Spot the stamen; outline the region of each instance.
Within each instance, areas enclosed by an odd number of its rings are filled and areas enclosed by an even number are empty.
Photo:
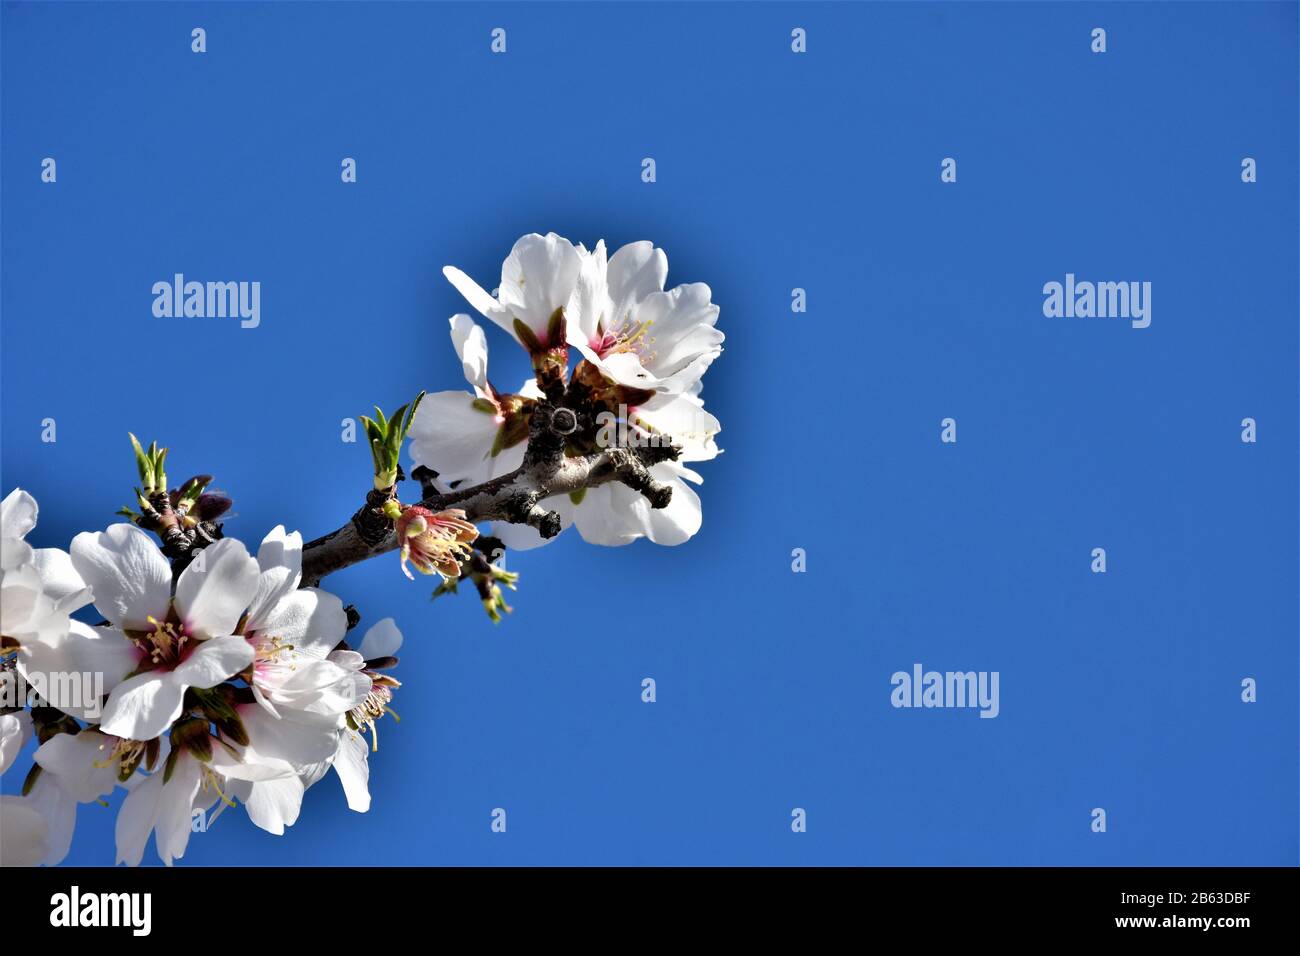
[[[648,319],[638,323],[631,321],[631,314],[628,313],[619,327],[608,330],[597,329],[597,336],[591,344],[593,349],[601,358],[620,353],[634,353],[646,360],[653,359],[655,354],[649,350],[656,340],[648,334],[653,321]]]

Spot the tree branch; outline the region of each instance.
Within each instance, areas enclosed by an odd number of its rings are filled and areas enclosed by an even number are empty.
[[[656,463],[677,459],[681,450],[666,435],[636,447],[612,447],[577,456],[565,455],[566,441],[579,427],[577,412],[542,400],[534,409],[523,463],[517,470],[474,486],[437,494],[428,470],[418,474],[425,497],[419,504],[433,512],[454,508],[463,510],[472,522],[499,521],[532,525],[545,538],[555,537],[561,530],[561,515],[542,506],[543,499],[560,494],[569,494],[617,480],[645,496],[652,508],[665,508],[671,500],[672,487],[654,479],[648,469]],[[305,545],[303,555],[302,586],[315,586],[324,576],[397,548],[399,543],[392,528],[380,536],[374,527],[373,509],[370,502],[340,528]]]

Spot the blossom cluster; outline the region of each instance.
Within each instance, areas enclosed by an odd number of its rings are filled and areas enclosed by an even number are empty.
[[[634,489],[615,481],[545,500],[542,506],[560,513],[562,529],[574,525],[585,542],[619,547],[644,536],[658,544],[677,545],[691,538],[702,525],[701,502],[689,484],[703,481],[687,464],[712,459],[720,452],[714,439],[722,427],[701,400],[702,376],[721,352],[724,335],[715,327],[719,313],[706,283],[683,284],[665,291],[668,267],[666,254],[647,240],[624,245],[608,257],[603,240],[592,251],[555,234],[522,236],[503,263],[497,295],[490,294],[459,269],[447,266],[443,273],[478,313],[506,332],[529,353],[535,374],[510,393],[489,381],[487,340],[482,328],[465,313],[450,318],[451,338],[472,391],[442,391],[426,396],[413,419],[411,453],[414,462],[437,473],[441,482],[475,484],[513,471],[523,462],[529,418],[549,381],[562,380],[581,389],[599,427],[571,437],[568,451],[575,453],[616,442],[672,440],[681,454],[649,468],[651,476],[673,488],[668,507],[656,509]],[[528,525],[496,523],[491,532],[510,548],[528,549],[549,541]]]
[[[0,696],[0,773],[7,772],[34,738],[34,757],[19,794],[0,795],[0,865],[55,865],[68,854],[80,804],[99,803],[123,787],[115,828],[118,863],[139,864],[151,835],[160,859],[169,865],[185,853],[196,816],[207,826],[226,809],[242,805],[253,824],[277,836],[298,819],[305,792],[334,768],[353,811],[370,807],[368,757],[398,682],[389,675],[403,637],[390,617],[377,622],[353,648],[349,638],[358,616],[339,597],[314,585],[341,562],[306,573],[303,537],[278,525],[264,537],[255,555],[221,529],[230,499],[206,491],[212,477],[199,475],[172,489],[165,473],[167,449],[131,440],[141,481],[125,522],[74,536],[67,551],[27,544],[39,516],[35,498],[18,488],[4,498],[0,519]],[[671,451],[613,466],[557,493],[550,483],[531,488],[527,515],[492,521],[490,540],[504,547],[531,548],[549,541],[528,518],[543,508],[550,536],[572,525],[588,543],[621,546],[643,536],[658,544],[680,545],[701,527],[699,476],[686,465],[716,457],[719,425],[700,399],[702,376],[722,350],[710,288],[698,282],[665,290],[667,257],[649,242],[630,243],[607,257],[603,241],[590,251],[553,234],[520,238],[502,267],[499,290],[491,295],[456,268],[443,272],[474,308],[526,349],[534,374],[514,392],[501,391],[488,377],[486,334],[466,313],[451,317],[451,337],[471,390],[423,393],[391,414],[363,418],[374,468],[366,503],[336,535],[356,544],[346,563],[397,549],[402,569],[440,577],[435,596],[471,580],[493,621],[510,612],[499,588],[514,588],[518,577],[496,564],[471,513],[431,502],[488,495],[521,470],[533,436],[545,426],[549,475],[562,471],[565,460],[651,444]],[[421,504],[401,504],[401,448],[407,439],[426,498]],[[488,520],[515,513],[478,509]]]
[[[369,809],[368,752],[396,681],[381,672],[393,665],[402,637],[391,618],[371,626],[355,650],[347,645],[348,616],[338,596],[316,588],[300,588],[302,538],[278,526],[265,536],[255,558],[238,539],[222,538],[204,549],[174,578],[172,565],[151,536],[131,523],[76,535],[68,551],[31,548],[24,540],[37,523],[37,502],[18,488],[0,504],[0,592],[7,680],[46,689],[30,708],[0,713],[0,773],[7,770],[33,734],[39,743],[21,795],[0,796],[0,844],[4,865],[56,864],[69,851],[79,804],[100,802],[119,786],[127,791],[116,820],[117,862],[139,864],[151,833],[164,864],[184,855],[197,811],[208,823],[238,800],[256,826],[279,835],[297,819],[305,791],[334,768],[352,810]],[[104,623],[91,626],[69,616],[91,604]],[[59,681],[57,675],[94,675],[84,682]]]

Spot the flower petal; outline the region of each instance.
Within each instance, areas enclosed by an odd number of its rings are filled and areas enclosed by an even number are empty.
[[[46,821],[46,852],[40,863],[45,866],[55,866],[62,862],[69,852],[75,828],[77,812],[77,802],[52,775],[40,774],[36,780],[27,798]]]
[[[147,741],[159,736],[181,715],[185,687],[170,672],[150,671],[125,680],[110,694],[100,725],[103,732],[110,735],[135,740]]]
[[[274,835],[283,835],[285,828],[294,824],[299,816],[304,790],[303,782],[296,776],[285,776],[270,780],[253,782],[244,801],[250,820],[258,827]]]
[[[93,721],[101,718],[103,702],[93,692],[112,693],[138,666],[143,654],[117,629],[109,626],[93,627],[78,621],[70,621],[65,632],[24,642],[17,659],[18,670],[33,687],[42,684],[51,689],[65,686],[76,693],[55,695],[65,699],[50,702],[64,712],[83,720]]]
[[[579,275],[572,292],[565,306],[565,312],[567,335],[570,342],[585,346],[596,334],[599,327],[608,327],[612,310],[607,287],[607,266],[605,245],[602,239],[591,254],[582,254]]]
[[[514,337],[513,318],[510,310],[480,286],[460,269],[447,265],[442,271],[450,283],[459,291],[475,310]]]
[[[57,778],[61,788],[78,802],[86,803],[94,801],[112,792],[116,786],[117,762],[107,762],[117,741],[95,730],[86,729],[77,734],[57,733],[39,747],[33,758],[47,774]]]
[[[341,734],[337,753],[333,762],[333,766],[341,782],[349,808],[356,812],[368,812],[371,804],[371,799],[368,789],[368,760],[369,746],[364,736],[345,729]]]
[[[244,764],[270,766],[285,765],[298,770],[328,758],[336,750],[335,736],[338,724],[336,714],[331,716],[296,713],[279,719],[272,717],[258,706],[244,705],[238,709],[250,742],[244,749]]]
[[[32,561],[40,577],[43,592],[54,601],[59,613],[72,613],[91,601],[91,592],[77,572],[68,553],[56,548],[34,549]]]
[[[132,788],[119,810],[115,825],[116,863],[131,866],[138,866],[142,859],[144,850],[158,815],[163,786],[163,774],[159,772],[145,777],[142,782]]]
[[[403,638],[392,617],[388,617],[377,622],[368,629],[361,642],[358,651],[365,660],[372,660],[396,655],[401,646]]]
[[[648,501],[644,503],[644,515],[646,535],[658,545],[674,546],[685,542],[699,531],[702,523],[702,511],[699,497],[689,485],[673,476],[672,469],[657,465],[652,467],[651,472],[659,480],[669,482],[673,488],[673,494],[668,506],[662,509],[649,508]]]
[[[30,564],[33,559],[34,549],[19,537],[6,537],[0,537],[0,572],[4,572],[6,575]]]
[[[410,453],[413,461],[437,472],[443,481],[455,481],[469,477],[484,468],[489,459],[501,426],[492,413],[473,406],[474,396],[466,392],[447,391],[426,395],[417,410],[411,431]]]
[[[466,314],[456,314],[449,321],[453,345],[458,356],[461,360],[466,381],[473,386],[478,397],[488,397],[488,350],[483,329]]]
[[[48,825],[43,815],[27,800],[19,796],[0,795],[0,867],[29,867],[37,865],[49,854]]]
[[[197,804],[205,807],[217,799],[216,793],[201,796],[202,770],[198,760],[191,755],[183,753],[178,759],[171,778],[165,782],[154,827],[156,849],[164,865],[171,866],[174,860],[184,856],[192,832],[193,812]]]
[[[133,525],[123,523],[109,526],[104,532],[87,532],[76,535],[71,544],[71,560],[76,571],[93,593],[94,606],[110,622],[118,627],[140,630],[152,630],[147,619],[152,616],[162,619],[166,615],[171,594],[171,567],[159,548],[145,532]]]
[[[581,258],[576,248],[567,240],[553,233],[545,235],[529,234],[520,238],[503,264],[498,300],[529,328],[543,346],[554,344],[547,341],[548,326],[553,313],[568,303],[577,281],[581,267]]]
[[[705,410],[703,402],[696,396],[688,394],[672,395],[660,394],[646,404],[633,410],[630,416],[633,421],[653,434],[668,436],[683,449],[679,461],[701,461],[713,459],[719,452],[713,437],[721,431],[721,425],[717,418]]]
[[[297,588],[301,579],[302,539],[300,532],[286,533],[283,525],[277,525],[262,541],[257,556],[259,571],[258,588],[249,608],[250,628],[285,595]]]
[[[7,636],[24,639],[18,642],[23,644],[32,635],[41,633],[49,622],[54,609],[52,602],[43,595],[39,575],[30,562],[31,556],[29,552],[23,563],[0,574],[0,618]],[[16,542],[20,547],[27,548],[24,542]],[[9,544],[15,539],[8,539]]]
[[[360,703],[371,689],[371,679],[358,671],[341,666],[333,661],[309,659],[297,665],[279,685],[268,688],[271,700],[285,709],[284,717],[291,718],[298,712],[319,715],[337,716],[345,713]],[[271,709],[272,716],[281,716],[278,711]]]
[[[207,547],[181,574],[176,587],[175,608],[193,637],[200,640],[231,634],[257,593],[259,584],[259,565],[249,554],[241,541],[227,538]]]
[[[31,736],[32,726],[30,714],[24,711],[0,715],[0,775],[8,769]]]
[[[725,336],[715,326],[720,309],[711,302],[711,290],[705,283],[692,283],[678,286],[669,291],[650,294],[638,307],[636,317],[638,322],[649,322],[654,336],[654,356],[646,361],[647,368],[658,382],[654,387],[675,392],[686,392],[700,377],[720,352]]]
[[[344,639],[347,629],[347,617],[341,600],[333,594],[316,588],[294,590],[284,597],[250,629],[261,635],[281,638],[282,642],[292,646],[296,653],[313,659],[322,660]]]
[[[177,682],[185,687],[210,688],[238,674],[252,663],[255,655],[253,647],[243,637],[232,635],[210,639],[198,644],[185,660],[175,668],[172,674]],[[113,732],[105,727],[105,732]]]
[[[615,310],[609,319],[622,319],[640,302],[653,293],[662,291],[667,278],[668,264],[665,253],[648,241],[640,241],[623,245],[610,257],[607,270],[608,295]]]
[[[0,538],[23,538],[34,528],[37,522],[39,508],[33,496],[20,488],[14,488],[0,503]]]
[[[645,500],[640,494],[617,482],[612,482],[588,489],[576,511],[574,522],[582,539],[592,544],[615,547],[629,544],[645,533],[643,523],[638,511],[638,503]]]

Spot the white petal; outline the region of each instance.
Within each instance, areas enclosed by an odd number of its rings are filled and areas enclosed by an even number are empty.
[[[90,602],[91,594],[85,583],[76,571],[69,554],[57,548],[44,548],[34,550],[32,561],[40,577],[43,592],[54,601],[61,613],[72,613]]]
[[[254,782],[245,800],[245,804],[250,820],[258,827],[275,835],[283,835],[285,828],[294,824],[299,814],[305,786],[297,776],[288,776],[271,780]]]
[[[705,283],[692,283],[679,286],[667,292],[651,294],[639,306],[636,315],[638,321],[649,321],[654,341],[654,359],[648,363],[652,372],[661,379],[682,378],[684,372],[704,359],[710,362],[721,350],[724,334],[714,327],[719,314],[719,308],[711,302],[711,290]],[[678,383],[673,390],[686,391],[686,384]],[[699,380],[697,374],[688,384]]]
[[[168,672],[152,671],[124,680],[110,695],[100,726],[103,733],[134,740],[149,740],[159,736],[181,715],[185,687]]]
[[[458,356],[461,360],[466,381],[472,386],[480,397],[486,397],[488,393],[488,350],[483,330],[467,314],[456,314],[449,321],[453,345]]]
[[[177,682],[185,687],[210,688],[232,677],[247,668],[254,661],[254,648],[243,637],[232,635],[210,639],[198,644],[185,660],[172,672]]]
[[[543,347],[548,345],[547,337],[549,322],[554,312],[567,304],[576,284],[581,266],[579,253],[568,240],[550,232],[545,236],[530,234],[520,238],[503,264],[499,294],[500,303],[531,329]]]
[[[63,861],[70,849],[75,827],[77,811],[77,801],[51,776],[42,773],[37,779],[27,798],[31,805],[38,810],[46,822],[46,852],[41,861],[43,866],[54,866]]]
[[[55,612],[53,604],[43,593],[39,575],[30,562],[32,549],[28,549],[29,553],[24,560],[28,563],[0,572],[0,619],[3,623],[4,633],[11,637],[20,638],[22,643],[32,635],[41,632]],[[10,544],[14,543],[17,539],[6,539]],[[17,542],[23,548],[28,547],[22,542]]]
[[[579,276],[565,308],[567,335],[570,341],[585,344],[594,336],[601,325],[608,327],[610,306],[606,275],[607,266],[605,245],[602,239],[593,252],[582,257]]]
[[[362,735],[346,730],[342,732],[338,749],[333,765],[343,787],[349,808],[357,812],[368,812],[372,801],[368,789],[368,761],[369,745]]]
[[[244,764],[283,764],[299,769],[328,758],[335,751],[337,720],[335,716],[295,713],[276,720],[259,707],[244,705],[239,708],[239,713],[249,738],[249,743],[244,752]]]
[[[59,733],[50,738],[36,751],[34,758],[47,774],[57,777],[60,787],[78,802],[86,803],[94,801],[112,792],[116,786],[117,762],[107,762],[116,740],[94,730],[84,730],[77,734]]]
[[[305,789],[309,789],[322,779],[329,770],[334,758],[332,757],[328,759],[306,766],[299,775]]]
[[[388,617],[377,622],[369,628],[363,638],[358,651],[366,661],[396,655],[401,646],[403,638],[392,617]]]
[[[283,598],[256,623],[255,632],[259,635],[281,638],[284,643],[292,646],[297,654],[318,660],[323,659],[343,640],[347,629],[347,617],[341,600],[334,594],[314,588],[295,590]]]
[[[683,481],[672,479],[673,494],[668,507],[661,509],[651,509],[646,501],[644,508],[647,536],[657,544],[670,546],[681,544],[697,533],[702,523],[702,511],[698,494]],[[650,473],[661,480],[667,480],[665,472],[660,471],[661,466],[654,466]]]
[[[335,650],[328,657],[329,661],[349,670],[358,671],[363,668],[366,660],[361,654],[354,650]]]
[[[513,316],[507,308],[459,269],[448,265],[443,270],[443,274],[454,287],[461,293],[474,309],[514,337]]]
[[[437,472],[443,481],[454,481],[466,478],[485,468],[501,426],[493,413],[474,407],[474,397],[465,391],[428,394],[421,402],[412,425],[410,453],[414,461]]]
[[[231,634],[258,591],[259,569],[257,561],[249,555],[243,543],[235,539],[222,539],[204,549],[199,555],[181,574],[176,586],[175,607],[183,622],[194,637],[200,640]]]
[[[6,536],[0,538],[0,572],[9,573],[23,566],[31,563],[33,556],[33,548],[20,538]]]
[[[616,481],[588,489],[576,511],[574,523],[583,539],[592,544],[615,547],[628,544],[644,534],[644,523],[638,512],[638,501],[645,501],[640,494]]]
[[[500,451],[497,455],[488,457],[487,463],[486,480],[506,474],[519,468],[522,464],[526,449],[526,442],[520,442]]]
[[[76,571],[92,591],[95,608],[112,624],[129,629],[152,630],[147,619],[152,615],[161,621],[166,614],[171,593],[171,568],[158,546],[145,532],[132,524],[114,524],[103,532],[87,532],[76,535],[71,544],[71,559]]]
[[[683,449],[679,461],[701,461],[713,459],[720,452],[713,437],[721,431],[721,423],[704,408],[703,402],[695,395],[658,395],[644,406],[635,409],[630,416],[638,425],[647,426],[651,434],[669,436]]]
[[[8,770],[19,753],[31,736],[32,726],[30,714],[24,710],[15,713],[0,715],[0,775]]]
[[[25,799],[17,796],[0,795],[0,867],[28,867],[38,865],[49,852],[48,837],[48,825],[42,814]]]
[[[34,497],[20,488],[15,488],[0,503],[0,538],[23,538],[36,526],[39,509]]]
[[[176,763],[171,778],[164,784],[158,806],[158,814],[154,825],[156,850],[164,865],[171,866],[174,860],[183,857],[189,843],[193,819],[192,813],[197,801],[204,802],[216,796],[205,797],[200,794],[202,772],[197,759],[188,754],[182,754]]]
[[[265,710],[273,717],[278,719],[281,715],[271,700],[267,697],[262,688],[262,681],[257,677],[255,672],[255,677],[251,689],[255,702]],[[269,692],[271,687],[267,687]]]
[[[607,271],[608,293],[615,311],[610,319],[622,322],[637,304],[653,293],[662,291],[667,277],[668,265],[666,256],[661,249],[656,249],[650,241],[639,241],[622,246],[610,258]]]
[[[329,660],[317,660],[308,658],[298,663],[277,686],[266,688],[273,703],[284,709],[284,714],[273,708],[272,716],[293,717],[292,711],[321,715],[341,715],[358,705],[371,690],[371,680],[365,675]]]
[[[116,863],[131,866],[138,866],[142,859],[144,850],[158,815],[163,786],[163,774],[158,772],[148,776],[131,788],[120,809],[115,823]]]
[[[286,533],[283,525],[277,525],[263,540],[259,548],[257,559],[259,569],[258,588],[249,608],[250,627],[254,627],[261,618],[278,600],[298,587],[301,577],[302,539],[300,532]]]
[[[111,694],[139,664],[143,654],[120,631],[112,627],[92,627],[78,621],[69,621],[68,631],[25,642],[17,658],[19,671],[34,687],[43,684],[53,694],[55,690],[66,689],[67,693],[56,694],[60,699],[50,701],[59,709],[79,719],[94,721],[101,717],[102,700],[96,693]]]

